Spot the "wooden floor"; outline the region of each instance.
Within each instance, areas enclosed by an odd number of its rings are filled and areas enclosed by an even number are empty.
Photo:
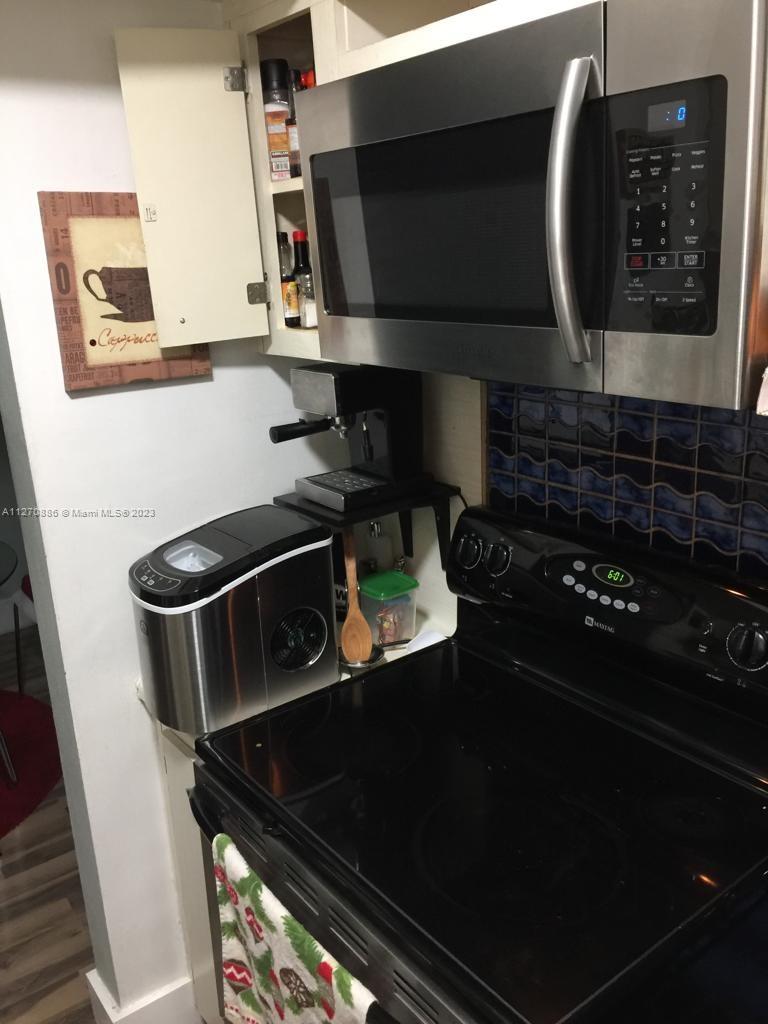
[[[0,840],[0,1024],[94,1024],[84,976],[93,961],[63,784],[59,783],[40,806],[10,834]],[[41,699],[47,699],[47,688],[35,630],[23,631],[24,691]],[[16,686],[13,634],[0,636],[0,688]]]

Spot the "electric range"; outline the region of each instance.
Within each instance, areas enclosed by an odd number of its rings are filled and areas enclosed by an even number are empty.
[[[311,933],[374,992],[381,1008],[404,1024],[528,1021],[532,1024],[605,1020],[750,1024],[768,1019],[768,946],[768,727],[768,592],[744,581],[537,523],[501,517],[487,509],[469,509],[458,521],[449,556],[448,583],[459,596],[459,628],[451,640],[201,739],[193,808],[206,832],[229,831],[259,874]]]

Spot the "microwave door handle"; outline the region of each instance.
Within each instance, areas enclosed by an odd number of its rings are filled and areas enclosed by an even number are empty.
[[[581,320],[575,285],[572,254],[571,217],[572,172],[578,120],[584,100],[592,63],[590,56],[569,60],[565,66],[555,111],[549,152],[546,189],[546,235],[548,267],[555,314],[568,359],[575,364],[591,361],[589,340]]]

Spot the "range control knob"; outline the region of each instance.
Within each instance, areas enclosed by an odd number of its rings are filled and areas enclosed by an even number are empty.
[[[494,543],[489,546],[486,552],[485,559],[485,566],[490,575],[494,577],[501,576],[508,568],[510,564],[512,555],[509,547],[502,544]]]
[[[482,542],[476,535],[465,533],[460,537],[456,554],[457,561],[464,570],[469,570],[475,567],[480,561],[483,549]]]
[[[768,662],[768,637],[763,630],[753,625],[738,624],[731,630],[726,641],[726,648],[729,656],[735,665],[744,671],[757,671],[765,667]]]

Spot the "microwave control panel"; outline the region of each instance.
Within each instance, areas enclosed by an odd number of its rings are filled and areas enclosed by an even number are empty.
[[[714,333],[717,322],[722,217],[727,83],[723,77],[716,76],[608,97],[607,108],[608,157],[608,330],[648,333],[706,335]]]

